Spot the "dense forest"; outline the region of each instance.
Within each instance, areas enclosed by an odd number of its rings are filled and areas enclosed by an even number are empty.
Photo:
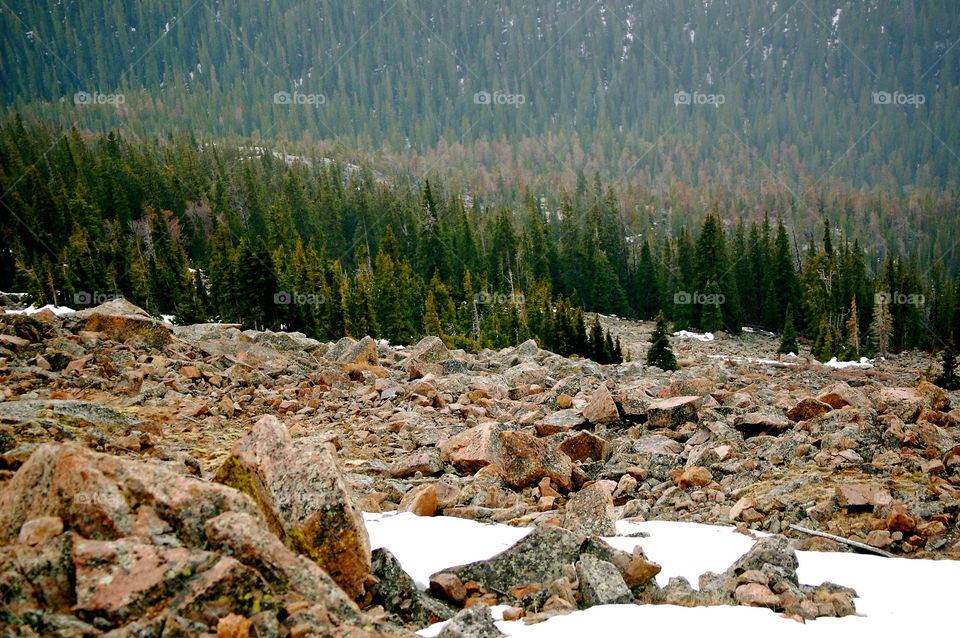
[[[293,158],[263,149],[201,143],[187,134],[140,141],[112,133],[93,137],[11,118],[0,130],[0,229],[6,249],[0,257],[0,288],[28,291],[36,301],[84,305],[119,293],[156,313],[172,313],[183,323],[214,318],[259,327],[295,329],[323,339],[369,334],[402,344],[432,333],[461,348],[500,347],[532,337],[557,352],[588,354],[600,360],[618,360],[619,348],[597,325],[585,326],[584,311],[651,319],[662,309],[678,329],[739,332],[744,324],[777,332],[787,326],[810,339],[817,358],[854,357],[914,347],[940,349],[959,335],[960,291],[956,279],[936,267],[923,273],[914,260],[891,255],[876,269],[869,268],[858,238],[841,233],[826,217],[821,235],[797,251],[794,235],[782,219],[765,216],[760,223],[725,219],[714,203],[696,228],[654,227],[639,235],[626,227],[616,187],[582,175],[574,192],[559,192],[560,209],[546,212],[532,197],[523,207],[483,206],[438,182],[404,183],[402,176],[383,175],[366,167],[315,158]]]
[[[307,143],[335,139],[350,149],[423,152],[463,144],[490,167],[501,159],[484,154],[485,145],[507,140],[513,145],[549,149],[552,173],[561,162],[614,179],[635,175],[644,180],[680,180],[695,185],[729,178],[731,173],[758,183],[774,175],[799,194],[804,177],[835,176],[857,186],[957,187],[960,137],[954,118],[960,84],[960,14],[951,3],[872,0],[735,0],[658,2],[569,0],[541,3],[518,0],[408,1],[273,0],[269,2],[157,0],[147,3],[130,0],[28,1],[6,4],[0,12],[0,104],[23,113],[102,131],[121,126],[138,135],[184,129],[219,136]]]

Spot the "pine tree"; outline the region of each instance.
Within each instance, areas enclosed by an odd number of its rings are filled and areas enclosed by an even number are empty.
[[[667,371],[671,371],[680,369],[675,357],[670,346],[667,327],[667,321],[662,311],[657,314],[656,321],[656,325],[650,339],[651,344],[647,353],[647,365],[655,366]]]
[[[945,389],[951,391],[960,389],[960,379],[957,375],[957,357],[952,337],[941,353],[941,374],[936,377],[936,384]]]
[[[777,352],[784,354],[799,354],[799,349],[797,341],[793,318],[793,308],[791,303],[787,303],[785,320],[781,342]]]
[[[603,330],[599,321],[599,316],[595,315],[588,337],[589,348],[589,352],[588,356],[595,361],[602,364],[607,362],[604,349],[604,341]]]
[[[700,330],[707,332],[714,332],[723,329],[723,316],[721,310],[721,295],[720,288],[715,281],[712,280],[707,283],[705,290],[705,295],[706,301],[701,311]]]

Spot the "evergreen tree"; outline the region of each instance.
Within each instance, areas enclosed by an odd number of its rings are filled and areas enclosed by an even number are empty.
[[[670,346],[667,327],[667,321],[662,311],[656,316],[656,325],[650,339],[651,344],[648,350],[646,359],[647,365],[655,366],[667,371],[679,370],[679,368],[674,355]]]
[[[876,295],[873,318],[871,325],[871,333],[875,340],[877,352],[881,357],[887,357],[889,344],[892,331],[892,326],[893,318],[889,310],[887,300],[890,296],[884,292]]]
[[[936,378],[936,384],[945,389],[951,391],[960,389],[960,379],[957,374],[957,358],[954,343],[951,339],[941,353],[941,372]]]
[[[785,321],[780,345],[777,352],[784,354],[799,354],[799,349],[793,319],[793,311],[792,304],[788,303],[786,310]]]

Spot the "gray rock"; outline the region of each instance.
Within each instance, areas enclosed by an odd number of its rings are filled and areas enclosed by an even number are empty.
[[[597,605],[628,603],[632,601],[632,595],[617,568],[611,563],[597,558],[590,554],[584,554],[576,566],[580,587],[582,606],[586,608]]]
[[[369,588],[373,603],[381,605],[387,612],[396,616],[404,623],[409,623],[421,627],[453,617],[458,610],[448,604],[432,597],[417,588],[412,578],[406,573],[393,555],[386,549],[381,548],[374,551],[372,555],[372,574],[380,581]]]
[[[551,526],[543,526],[536,528],[528,535],[513,546],[490,559],[444,570],[455,574],[463,582],[473,580],[488,587],[493,587],[505,592],[515,585],[543,584],[561,577],[563,565],[573,565],[579,556],[580,544],[577,535],[567,530]]]
[[[490,609],[486,604],[478,603],[460,612],[452,618],[439,634],[439,638],[493,638],[504,635],[495,626]]]
[[[612,536],[616,534],[615,524],[614,503],[610,493],[598,483],[594,483],[576,493],[567,503],[564,524],[565,528],[577,534],[605,536]]]

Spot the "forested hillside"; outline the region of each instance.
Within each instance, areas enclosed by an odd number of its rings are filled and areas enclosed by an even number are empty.
[[[31,1],[7,4],[0,13],[0,81],[4,106],[94,129],[121,126],[137,133],[190,129],[196,133],[304,142],[336,138],[350,149],[427,151],[439,146],[504,140],[536,146],[549,144],[551,158],[613,178],[638,175],[647,180],[717,181],[736,173],[741,179],[770,180],[770,173],[799,193],[803,178],[838,177],[857,185],[957,186],[960,133],[954,123],[960,77],[957,42],[960,15],[952,3],[821,0],[782,2],[775,0],[648,2],[571,0],[498,2],[278,0],[262,2],[170,0]],[[75,104],[77,92],[89,94],[89,102]]]
[[[562,198],[561,210],[548,213],[532,198],[523,208],[484,207],[437,182],[403,186],[399,176],[377,174],[368,168],[311,158],[293,159],[254,149],[200,144],[188,135],[151,141],[130,140],[114,134],[86,140],[76,132],[25,125],[14,118],[0,129],[0,183],[8,206],[0,214],[4,246],[0,287],[29,291],[37,301],[86,305],[118,293],[158,313],[175,313],[182,323],[214,318],[263,327],[296,329],[324,339],[370,334],[404,344],[431,333],[461,347],[500,347],[532,337],[561,353],[588,353],[598,360],[617,360],[619,348],[595,326],[587,331],[582,310],[651,319],[662,308],[678,328],[738,332],[744,324],[780,331],[788,322],[814,342],[814,354],[825,359],[913,347],[941,348],[956,336],[960,305],[955,280],[936,268],[922,273],[915,261],[891,256],[872,273],[858,239],[837,232],[827,218],[821,235],[800,251],[782,219],[725,226],[715,204],[697,227],[653,228],[639,237],[626,231],[616,189],[598,179]]]

